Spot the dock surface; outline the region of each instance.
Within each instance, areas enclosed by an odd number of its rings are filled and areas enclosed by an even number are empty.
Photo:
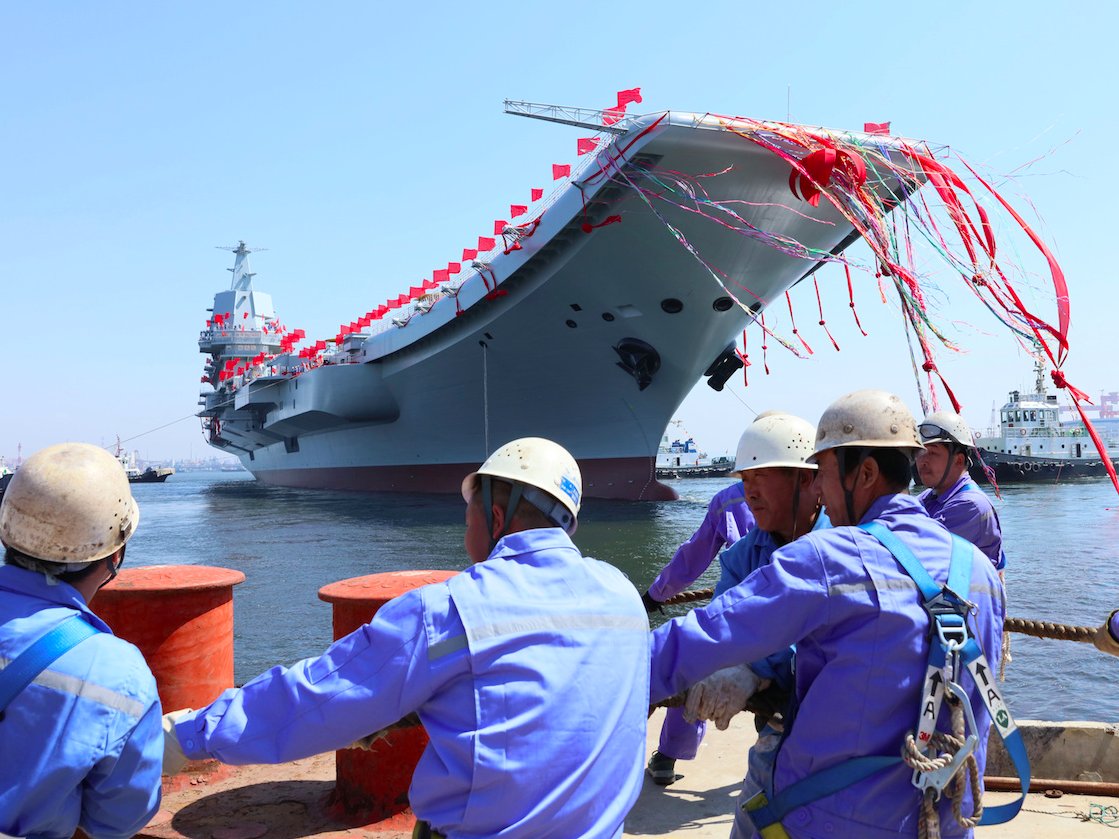
[[[150,839],[297,839],[301,837],[381,837],[385,839],[408,839],[411,835],[410,817],[406,815],[375,824],[363,825],[340,819],[325,806],[334,783],[334,753],[276,766],[222,767],[211,774],[177,778],[165,796],[160,814],[138,835]],[[687,837],[691,839],[728,839],[737,796],[746,765],[746,752],[756,737],[751,714],[739,714],[725,733],[710,727],[696,760],[677,762],[678,781],[667,787],[659,787],[646,780],[638,801],[626,821],[626,837]],[[1009,824],[977,829],[977,839],[1062,839],[1066,837],[1119,836],[1119,798],[1067,794],[1051,799],[1040,791],[1030,794],[1021,814]],[[660,709],[649,719],[647,756],[655,749],[664,712]],[[988,793],[984,801],[995,805],[1015,798],[1012,793]]]

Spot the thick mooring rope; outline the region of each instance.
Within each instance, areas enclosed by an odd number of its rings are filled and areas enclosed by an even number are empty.
[[[1091,643],[1096,632],[1096,628],[1071,625],[1025,618],[1007,617],[1004,622],[1004,629],[1009,632],[1024,634],[1036,637],[1087,643]],[[697,589],[686,591],[664,601],[662,605],[673,606],[710,599],[714,596],[714,589]]]

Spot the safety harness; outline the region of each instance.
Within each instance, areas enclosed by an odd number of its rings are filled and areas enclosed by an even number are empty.
[[[930,619],[930,652],[920,703],[916,734],[908,734],[900,756],[868,756],[853,758],[806,777],[771,798],[761,791],[742,806],[763,839],[789,839],[781,821],[789,812],[844,789],[880,771],[905,763],[914,769],[913,785],[922,791],[921,835],[940,836],[936,802],[952,783],[953,814],[963,827],[1005,823],[1018,814],[1029,788],[1029,764],[1022,738],[996,685],[994,675],[966,620],[975,607],[961,593],[969,592],[974,546],[954,535],[947,585],[939,586],[908,547],[882,524],[874,522],[858,525],[887,549],[917,586]],[[983,810],[974,754],[978,745],[978,734],[968,695],[958,683],[961,662],[968,670],[1018,773],[1022,794],[1015,802]],[[960,812],[965,766],[970,776],[975,812],[968,818]],[[953,735],[934,731],[944,698],[948,697],[952,712]]]
[[[38,675],[63,654],[88,638],[98,634],[99,630],[82,619],[80,615],[72,615],[41,636],[0,671],[0,721],[9,703],[30,684]]]

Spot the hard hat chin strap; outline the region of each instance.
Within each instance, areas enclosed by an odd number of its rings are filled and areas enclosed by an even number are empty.
[[[947,444],[948,454],[946,465],[936,486],[937,490],[944,485],[952,468],[955,455],[958,450],[955,444]],[[965,462],[966,464],[966,455]]]
[[[112,560],[113,554],[106,558],[110,560],[112,565],[111,574],[98,588],[99,589],[111,582],[118,576],[120,569],[123,565],[125,554],[126,545],[122,545],[119,550],[119,561],[113,562]]]
[[[841,478],[841,484],[843,488],[847,516],[849,525],[855,525],[859,523],[855,515],[854,508],[853,492],[854,486],[848,487],[847,478],[849,473],[847,465],[850,449],[841,447],[836,450],[837,462]],[[858,448],[858,460],[850,471],[856,473],[870,453],[866,448]],[[857,473],[855,479],[857,482]]]
[[[494,537],[492,478],[488,475],[481,475],[480,478],[484,511],[488,536],[490,541],[489,548],[491,553],[497,543],[507,533],[512,513],[519,505],[524,489],[524,485],[513,481],[509,500],[505,508],[501,531]]]
[[[790,541],[796,540],[797,536],[799,511],[799,505],[801,493],[801,483],[799,470],[794,470],[794,475],[795,487],[792,502],[792,529],[790,535]]]
[[[500,532],[494,537],[492,478],[482,474],[479,478],[487,530],[489,535],[491,552],[502,537],[507,533],[512,517],[515,513],[522,499],[531,504],[556,526],[571,534],[575,526],[575,517],[563,504],[548,493],[533,486],[511,481],[510,497],[505,509],[504,521]]]

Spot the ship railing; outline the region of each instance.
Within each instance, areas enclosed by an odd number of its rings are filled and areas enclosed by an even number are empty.
[[[1087,431],[1083,428],[1058,428],[1054,426],[1044,426],[1036,427],[1017,425],[1008,425],[1003,433],[1009,439],[1022,437],[1027,438],[1041,437],[1050,438],[1081,438],[1087,436]],[[1000,436],[992,430],[988,430],[988,436]]]
[[[530,221],[541,216],[552,207],[566,194],[568,186],[577,182],[583,177],[587,170],[602,165],[596,163],[598,154],[587,153],[572,167],[572,173],[564,186],[553,190],[532,207],[532,211],[529,215]],[[421,317],[428,312],[414,309],[415,303],[411,300],[409,309],[391,310],[381,320],[375,321],[370,325],[370,338],[377,336],[397,327],[392,322],[392,317],[400,317],[401,313],[408,314],[408,324],[413,317]],[[499,255],[504,255],[505,245],[501,234],[494,234],[497,243],[491,251],[480,252],[476,258],[480,261],[488,264]],[[469,269],[464,271],[458,281],[448,283],[456,292],[470,279],[478,275],[477,270]],[[607,133],[625,133],[625,131],[615,132],[611,130],[637,117],[626,117],[615,126],[591,125]],[[435,289],[432,293],[436,302],[451,295]],[[533,103],[519,103],[506,101],[506,105],[530,105]],[[599,151],[608,147],[610,143],[604,143],[599,146]],[[584,109],[566,109],[588,113],[592,113]],[[565,111],[561,106],[542,106],[558,108]],[[511,113],[521,113],[518,111],[507,111]]]
[[[274,332],[268,332],[258,329],[247,329],[241,326],[232,326],[228,327],[216,327],[204,329],[200,332],[199,341],[218,342],[230,342],[237,339],[268,343],[271,338],[271,343],[278,343],[281,336]]]

